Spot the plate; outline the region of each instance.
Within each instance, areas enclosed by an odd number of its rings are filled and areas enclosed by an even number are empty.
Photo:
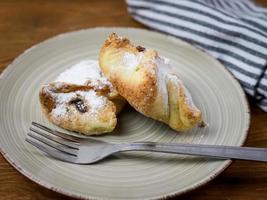
[[[62,162],[51,158],[24,141],[31,121],[35,121],[56,129],[41,113],[38,97],[38,91],[41,85],[54,80],[57,75],[72,65],[84,59],[97,59],[100,48],[107,36],[112,32],[116,32],[131,39],[135,43],[158,50],[161,55],[170,59],[173,65],[176,66],[184,83],[191,93],[196,105],[202,110],[205,121],[209,124],[209,128],[195,128],[185,133],[178,133],[170,129],[166,125],[147,118],[138,113],[132,109],[127,108],[120,114],[118,127],[113,133],[98,137],[106,141],[118,143],[123,142],[144,141],[228,145],[239,146],[243,144],[247,136],[250,120],[248,105],[244,94],[239,84],[220,63],[204,52],[178,39],[154,32],[140,29],[128,28],[95,28],[62,34],[47,40],[27,50],[15,60],[3,73],[0,80],[0,125],[0,139],[1,151],[4,156],[16,169],[29,178],[45,187],[73,197],[96,199],[154,199],[171,197],[191,190],[211,180],[225,169],[232,162],[182,155],[178,156],[159,153],[138,152],[122,153],[93,165],[76,165]]]

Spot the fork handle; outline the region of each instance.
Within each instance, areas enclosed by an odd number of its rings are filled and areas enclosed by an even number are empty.
[[[231,146],[211,145],[189,144],[171,144],[163,143],[145,142],[140,143],[135,143],[125,144],[121,146],[121,151],[146,151],[166,153],[179,154],[193,155],[209,157],[216,158],[228,159],[249,160],[254,161],[267,162],[267,148],[242,147]]]

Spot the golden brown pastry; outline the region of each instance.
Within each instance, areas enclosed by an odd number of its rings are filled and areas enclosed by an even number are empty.
[[[111,132],[115,127],[117,123],[116,114],[121,110],[125,103],[125,101],[118,93],[112,85],[102,74],[98,66],[97,61],[86,60],[79,63],[59,75],[55,82],[43,86],[40,91],[39,96],[42,109],[47,118],[53,123],[63,128],[88,135],[93,135]]]
[[[146,116],[163,122],[167,124],[172,128],[178,131],[186,131],[202,121],[201,112],[194,104],[189,93],[179,78],[178,74],[175,69],[170,65],[166,59],[161,58],[155,50],[133,45],[128,39],[119,37],[114,33],[112,33],[105,42],[100,52],[99,60],[99,64],[103,72],[116,88],[120,95],[124,97],[135,109]]]

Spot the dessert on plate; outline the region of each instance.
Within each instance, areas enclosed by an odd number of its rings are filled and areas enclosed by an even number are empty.
[[[175,67],[170,64],[168,60],[160,56],[157,51],[132,44],[127,38],[120,37],[113,32],[107,39],[101,49],[99,57],[99,64],[102,71],[111,82],[118,92],[123,97],[138,111],[148,117],[158,120],[167,124],[176,131],[185,131],[202,122],[201,112],[194,104],[190,94],[180,79]]]
[[[116,115],[120,112],[124,105],[125,101],[102,73],[98,65],[98,62],[93,60],[84,60],[63,72],[57,77],[55,81],[42,87],[39,93],[40,102],[43,112],[49,121],[65,129],[89,135],[96,135],[112,131],[115,127],[117,123],[117,119]]]
[[[179,77],[177,70],[170,64],[169,60],[160,56],[157,51],[132,44],[127,38],[120,37],[113,32],[107,39],[101,49],[99,56],[99,61],[89,60],[85,60],[78,63],[60,74],[55,81],[42,87],[39,93],[40,101],[43,112],[49,121],[63,128],[88,135],[96,135],[113,131],[117,123],[117,114],[121,111],[126,101],[139,112],[146,116],[165,123],[177,131],[185,131],[197,125],[206,126],[203,121],[201,112],[194,104],[190,94]]]

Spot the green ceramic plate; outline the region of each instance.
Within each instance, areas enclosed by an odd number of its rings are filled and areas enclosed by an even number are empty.
[[[42,115],[38,99],[38,90],[40,85],[50,82],[65,69],[78,62],[85,59],[97,59],[100,48],[106,37],[112,32],[116,32],[121,35],[129,38],[138,44],[158,50],[162,56],[169,58],[179,71],[182,79],[190,91],[197,106],[202,110],[205,121],[210,125],[207,129],[195,128],[186,133],[176,133],[163,124],[147,118],[133,110],[128,108],[120,114],[118,127],[114,133],[105,135],[99,138],[112,142],[154,141],[161,142],[231,145],[241,146],[246,138],[250,120],[248,106],[243,91],[237,82],[219,62],[203,52],[180,40],[157,33],[145,30],[129,28],[95,28],[60,35],[39,44],[26,51],[13,62],[3,73],[0,80],[0,139],[1,151],[5,158],[19,171],[32,180],[46,187],[69,196],[96,199],[153,199],[169,197],[189,191],[209,181],[225,169],[231,161],[214,160],[189,156],[180,156],[152,153],[123,153],[94,165],[75,165],[52,159],[24,141],[31,121],[35,121],[51,127],[56,128]]]

